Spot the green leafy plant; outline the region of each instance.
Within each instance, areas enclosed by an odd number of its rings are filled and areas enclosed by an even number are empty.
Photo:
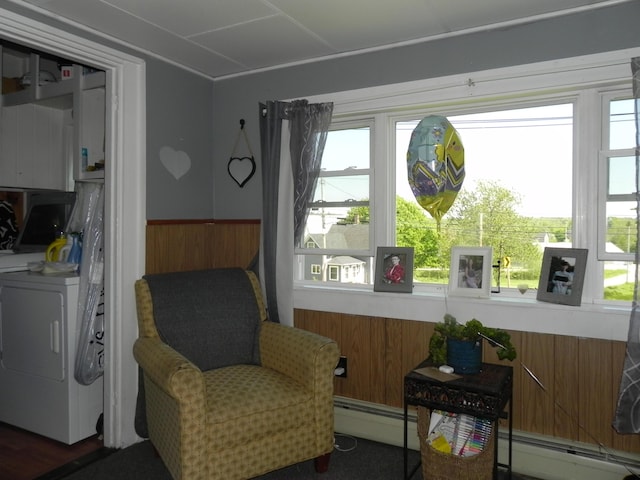
[[[487,340],[491,346],[497,348],[497,354],[499,359],[507,359],[513,361],[516,357],[516,352],[515,348],[511,342],[511,338],[509,333],[501,329],[485,327],[481,322],[476,319],[472,319],[465,324],[461,324],[457,322],[456,318],[449,314],[445,314],[443,322],[436,324],[435,329],[429,343],[429,354],[432,361],[436,364],[445,364],[447,360],[447,338],[462,340],[476,340],[479,338],[483,338]]]

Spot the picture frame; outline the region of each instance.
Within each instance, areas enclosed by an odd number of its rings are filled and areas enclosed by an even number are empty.
[[[383,292],[411,293],[413,289],[413,269],[414,249],[411,247],[377,247],[374,286],[374,291]]]
[[[575,306],[580,306],[585,273],[588,249],[545,247],[537,294],[537,300],[547,302]]]
[[[449,282],[449,294],[455,296],[459,296],[479,298],[489,298],[491,293],[491,281],[493,269],[493,264],[492,259],[493,251],[492,247],[452,247],[451,254],[451,260]]]

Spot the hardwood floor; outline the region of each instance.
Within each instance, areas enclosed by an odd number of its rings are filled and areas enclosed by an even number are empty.
[[[33,480],[40,477],[49,478],[46,474],[52,472],[68,463],[86,456],[103,450],[103,443],[101,438],[97,435],[90,437],[71,446],[0,422],[0,480]]]

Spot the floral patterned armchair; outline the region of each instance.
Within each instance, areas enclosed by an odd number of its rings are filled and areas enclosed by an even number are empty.
[[[206,270],[148,275],[135,284],[139,329],[139,337],[134,344],[134,355],[143,373],[143,397],[149,438],[174,479],[192,480],[201,479],[245,479],[314,458],[317,471],[326,471],[333,446],[333,374],[339,355],[337,343],[314,333],[268,321],[257,278],[252,272],[239,269]]]

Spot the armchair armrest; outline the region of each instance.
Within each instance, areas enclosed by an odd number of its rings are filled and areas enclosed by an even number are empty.
[[[184,393],[193,395],[199,390],[204,400],[204,380],[201,371],[191,362],[182,355],[163,342],[158,338],[139,338],[135,341],[133,349],[134,357],[144,372],[159,388],[170,396],[179,400]]]
[[[205,452],[206,446],[205,423],[202,418],[206,403],[205,394],[205,385],[202,372],[189,360],[156,337],[137,338],[133,348],[134,357],[142,369],[146,378],[145,385],[146,409],[149,437],[174,478],[197,478],[202,466],[201,458],[191,452]]]
[[[325,382],[328,378],[332,385],[333,373],[339,358],[339,349],[335,341],[312,332],[271,322],[266,321],[261,323],[260,340],[260,352],[262,365],[280,372],[294,379],[311,390],[316,389],[318,382]]]
[[[333,425],[334,421],[333,404],[334,371],[339,358],[339,349],[335,341],[312,332],[267,321],[261,323],[260,340],[260,350],[262,366],[281,372],[303,385],[313,396],[313,414],[316,426],[315,430],[317,435],[313,439],[318,450],[327,453],[333,450]]]

